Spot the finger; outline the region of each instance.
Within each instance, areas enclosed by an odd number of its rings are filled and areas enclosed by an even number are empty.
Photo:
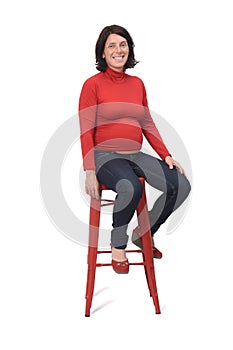
[[[100,198],[99,191],[96,189],[95,188],[94,195],[95,199],[99,200]]]
[[[96,198],[95,190],[91,188],[87,187],[86,188],[86,193],[93,198]]]
[[[185,175],[185,171],[184,170],[180,165],[179,169],[180,173],[184,175]]]
[[[91,195],[90,191],[88,187],[85,187],[85,190],[86,194]]]
[[[97,188],[93,188],[91,192],[91,197],[95,199],[99,200],[100,198],[99,192]]]
[[[173,163],[171,162],[168,163],[169,169],[173,169]]]
[[[181,174],[184,174],[184,170],[179,164],[178,166],[178,170],[179,170]]]

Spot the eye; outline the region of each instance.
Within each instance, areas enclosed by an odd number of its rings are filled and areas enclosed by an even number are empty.
[[[127,43],[125,42],[123,42],[123,44],[122,42],[120,46],[123,48],[127,47]]]

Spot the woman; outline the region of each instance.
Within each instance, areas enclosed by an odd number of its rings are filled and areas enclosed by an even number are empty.
[[[132,68],[138,63],[134,56],[134,42],[126,29],[118,25],[112,25],[104,28],[101,32],[97,41],[95,50],[96,58],[96,67],[100,72],[86,80],[82,88],[79,103],[79,115],[81,134],[81,143],[84,169],[86,173],[86,180],[85,185],[87,194],[94,198],[99,199],[99,182],[103,184],[117,193],[113,210],[113,228],[111,232],[112,264],[114,271],[118,273],[128,273],[129,266],[125,251],[128,242],[127,227],[134,214],[142,194],[142,187],[138,177],[144,177],[148,184],[163,192],[153,206],[149,213],[152,238],[153,254],[154,258],[162,258],[162,253],[154,247],[153,236],[160,226],[170,216],[172,212],[180,206],[187,197],[190,191],[190,185],[180,164],[174,160],[165,145],[155,125],[149,112],[145,88],[142,80],[137,77],[126,74],[126,69]],[[141,151],[143,135],[161,159],[156,158]],[[132,241],[141,248],[141,230],[138,226],[133,232]]]

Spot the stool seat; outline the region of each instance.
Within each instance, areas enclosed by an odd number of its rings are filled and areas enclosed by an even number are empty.
[[[114,200],[106,199],[102,200],[102,192],[110,189],[100,183],[100,199],[98,200],[91,198],[90,204],[89,223],[89,233],[88,256],[87,262],[88,266],[87,271],[86,294],[86,301],[85,316],[89,317],[94,292],[94,288],[96,272],[96,267],[112,266],[112,263],[97,263],[97,254],[107,253],[111,253],[111,250],[98,250],[99,229],[101,209],[102,206],[114,204]],[[139,180],[141,181],[143,190],[142,195],[137,208],[137,215],[138,223],[144,233],[141,237],[143,249],[131,249],[133,250],[126,249],[127,253],[142,253],[142,261],[136,262],[130,262],[129,258],[129,265],[142,265],[145,271],[145,275],[150,295],[152,298],[156,314],[161,314],[157,290],[153,256],[150,226],[146,196],[145,185],[145,179],[140,177]]]

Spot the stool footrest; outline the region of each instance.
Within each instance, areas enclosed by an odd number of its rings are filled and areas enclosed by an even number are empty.
[[[143,262],[132,262],[128,264],[131,265],[144,265],[145,267],[145,263]]]
[[[96,267],[108,266],[112,266],[112,264],[110,263],[96,263]],[[129,265],[145,265],[145,262],[129,262]]]
[[[133,250],[125,250],[126,253],[142,253],[142,250],[140,249],[137,249]],[[108,250],[99,250],[98,249],[97,254],[108,253],[112,253],[112,251]]]

